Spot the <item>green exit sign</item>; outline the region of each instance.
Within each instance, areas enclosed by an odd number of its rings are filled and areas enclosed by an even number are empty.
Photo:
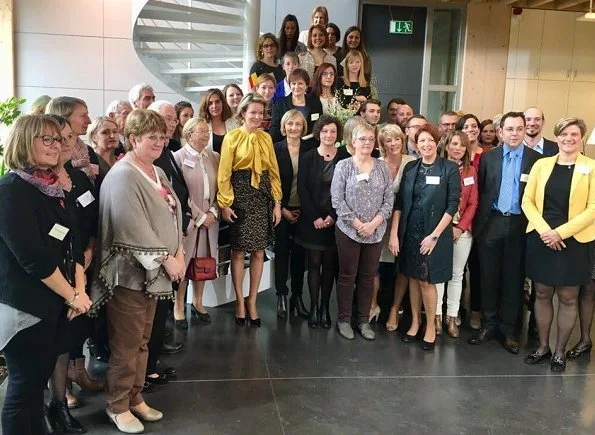
[[[390,20],[389,33],[396,34],[413,34],[413,21]]]

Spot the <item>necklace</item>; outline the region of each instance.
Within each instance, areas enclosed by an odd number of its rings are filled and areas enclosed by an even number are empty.
[[[420,167],[420,172],[422,175],[426,175],[430,173],[432,168],[434,165],[434,163],[428,164],[424,164],[422,161]]]

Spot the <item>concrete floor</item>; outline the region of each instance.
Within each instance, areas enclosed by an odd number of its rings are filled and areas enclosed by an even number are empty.
[[[416,344],[402,344],[398,333],[387,333],[382,325],[376,325],[377,340],[369,343],[357,335],[355,341],[345,341],[334,330],[309,330],[306,321],[296,318],[280,321],[275,316],[276,297],[272,290],[259,295],[259,311],[263,325],[260,329],[235,326],[233,305],[209,309],[214,322],[209,325],[200,324],[194,317],[187,332],[175,331],[176,340],[186,342],[185,351],[161,359],[178,369],[177,379],[145,396],[147,403],[165,413],[162,422],[145,424],[145,433],[174,435],[181,434],[497,434],[595,434],[595,355],[576,361],[569,361],[564,375],[552,374],[548,364],[529,366],[523,363],[523,357],[534,347],[524,343],[520,356],[510,355],[495,341],[482,346],[470,346],[466,342],[472,331],[463,329],[459,340],[444,336],[439,339],[434,353],[425,352]],[[81,392],[84,406],[72,412],[92,434],[119,434],[106,418],[102,394],[93,396]],[[101,373],[104,367],[95,366],[94,373]],[[576,330],[570,344],[577,341]]]

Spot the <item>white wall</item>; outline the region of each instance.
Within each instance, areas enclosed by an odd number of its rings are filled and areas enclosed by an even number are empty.
[[[26,110],[34,99],[43,94],[52,96],[69,95],[85,100],[93,117],[102,115],[108,103],[115,99],[127,99],[127,92],[135,83],[146,82],[154,87],[157,98],[176,102],[184,98],[162,83],[147,70],[137,57],[132,42],[132,11],[131,0],[15,0],[15,44],[16,96],[27,98]],[[327,6],[331,20],[343,30],[357,22],[358,0],[301,0],[298,8],[295,0],[261,0],[261,31],[277,33],[284,16],[289,13],[295,14],[305,30],[308,26],[311,12],[316,5],[323,3]]]
[[[145,68],[136,55],[132,42],[131,0],[15,0],[15,45],[16,95],[27,98],[26,109],[36,97],[45,94],[52,96],[68,95],[81,98],[87,102],[92,117],[102,115],[108,103],[115,99],[127,100],[128,91],[135,83],[146,82],[152,85],[158,98],[175,102],[184,98],[162,84]]]

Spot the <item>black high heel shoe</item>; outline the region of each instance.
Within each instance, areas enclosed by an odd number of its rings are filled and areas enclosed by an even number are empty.
[[[587,345],[580,345],[580,342],[566,353],[566,358],[571,359],[576,359],[581,357],[582,356],[590,353],[592,349],[592,342]]]
[[[201,313],[192,303],[191,306],[191,315],[196,315],[200,321],[207,323],[211,323],[211,318],[208,312],[204,313]]]
[[[292,295],[289,301],[289,310],[293,316],[294,310],[296,315],[306,319],[309,317],[310,313],[305,307],[302,297],[302,295]]]
[[[311,304],[310,309],[308,320],[308,326],[313,329],[319,328],[320,324],[319,311],[317,306],[315,304]]]
[[[53,400],[49,405],[49,413],[51,417],[53,417],[56,427],[60,428],[63,433],[78,434],[82,434],[86,433],[86,429],[73,417],[71,416],[68,408],[65,402],[61,402]]]
[[[235,321],[236,325],[242,326],[245,325],[246,321],[246,317],[235,317]]]
[[[247,313],[247,317],[248,323],[249,326],[261,328],[261,320],[260,318],[252,319],[249,311],[247,302],[246,301],[245,309]]]
[[[428,342],[424,340],[422,340],[422,349],[425,351],[433,351],[435,347],[435,341],[433,342]]]
[[[281,319],[286,319],[287,317],[287,296],[285,295],[278,295],[277,298],[277,317]]]

